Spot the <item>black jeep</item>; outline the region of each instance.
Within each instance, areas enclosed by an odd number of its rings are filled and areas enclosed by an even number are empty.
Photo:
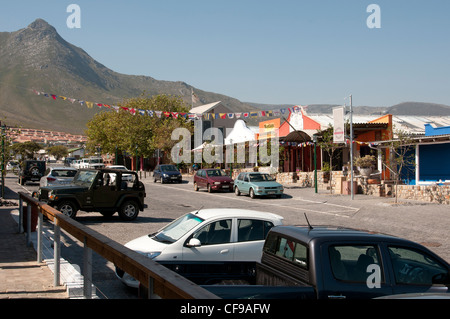
[[[46,202],[61,212],[75,219],[77,211],[82,210],[88,212],[99,212],[103,215],[108,217],[118,212],[120,217],[124,220],[130,221],[135,219],[140,211],[144,209],[145,188],[142,182],[140,182],[136,172],[104,168],[106,169],[80,169],[75,176],[73,182],[69,184],[61,186],[53,186],[41,187],[36,195],[40,201]]]
[[[19,176],[19,180],[18,181],[20,185],[24,185],[27,181],[35,181],[39,182],[41,177],[43,176],[46,170],[46,165],[45,161],[33,160],[24,160],[20,166]]]

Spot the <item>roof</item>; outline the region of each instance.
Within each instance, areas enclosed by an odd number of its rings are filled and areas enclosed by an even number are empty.
[[[279,226],[271,229],[271,232],[275,232],[281,234],[297,239],[305,243],[307,243],[314,239],[335,239],[338,237],[342,239],[356,239],[360,240],[365,239],[371,240],[376,239],[402,240],[396,237],[379,233],[376,233],[367,231],[341,227],[329,226],[315,226],[311,229],[307,226]]]
[[[206,220],[207,219],[218,217],[226,217],[230,218],[245,217],[251,217],[263,219],[280,220],[285,219],[281,216],[276,214],[271,213],[252,210],[245,209],[225,208],[214,208],[210,209],[200,209],[197,211],[190,212]]]
[[[222,101],[217,101],[219,102],[215,102],[199,106],[192,108],[189,112],[189,113],[196,114],[202,114],[207,112],[218,106],[221,102]]]

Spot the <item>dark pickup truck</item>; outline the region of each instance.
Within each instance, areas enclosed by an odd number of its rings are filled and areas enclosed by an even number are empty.
[[[450,264],[426,248],[416,243],[396,237],[345,228],[329,227],[316,227],[278,226],[271,229],[265,241],[261,263],[256,264],[256,285],[206,285],[202,286],[222,298],[269,299],[279,299],[283,298],[298,299],[367,299],[390,295],[410,293],[449,293],[450,277],[449,278]]]

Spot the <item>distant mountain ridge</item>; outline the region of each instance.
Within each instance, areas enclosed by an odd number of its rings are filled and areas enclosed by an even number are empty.
[[[37,19],[27,27],[14,32],[0,32],[0,118],[6,121],[8,125],[17,125],[28,128],[53,130],[76,134],[84,133],[86,123],[91,119],[94,114],[103,110],[96,107],[91,109],[62,100],[48,100],[33,93],[33,89],[44,92],[98,103],[115,104],[127,98],[137,97],[144,92],[149,95],[164,94],[179,96],[190,106],[192,89],[201,101],[194,106],[219,101],[233,112],[249,111],[259,108],[267,110],[281,108],[278,106],[242,102],[234,98],[217,93],[207,92],[180,81],[161,81],[148,76],[140,76],[120,74],[106,67],[92,58],[84,50],[65,41],[57,32],[55,28],[42,19]],[[450,115],[450,106],[429,103],[407,102],[385,108],[355,107],[355,112],[402,112],[422,114],[426,110],[431,115]],[[310,105],[308,109],[310,113],[331,112],[333,105]]]

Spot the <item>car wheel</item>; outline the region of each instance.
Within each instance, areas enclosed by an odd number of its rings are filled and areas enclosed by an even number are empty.
[[[73,202],[69,201],[64,201],[57,205],[57,207],[58,211],[71,218],[75,218],[77,211],[78,210],[76,206]]]
[[[139,212],[139,208],[137,204],[134,200],[128,200],[123,203],[120,208],[119,213],[120,218],[124,220],[129,221],[133,220],[137,217]]]
[[[240,196],[240,191],[238,187],[236,186],[234,191],[236,196]]]
[[[25,186],[25,179],[21,177],[19,179],[19,184],[23,186],[24,184]]]
[[[199,190],[198,186],[196,182],[194,182],[194,190],[197,191]]]
[[[254,192],[253,188],[250,188],[249,193],[250,198],[254,199],[256,196]]]
[[[208,192],[211,193],[212,193],[212,188],[210,184],[208,184],[207,187]]]

